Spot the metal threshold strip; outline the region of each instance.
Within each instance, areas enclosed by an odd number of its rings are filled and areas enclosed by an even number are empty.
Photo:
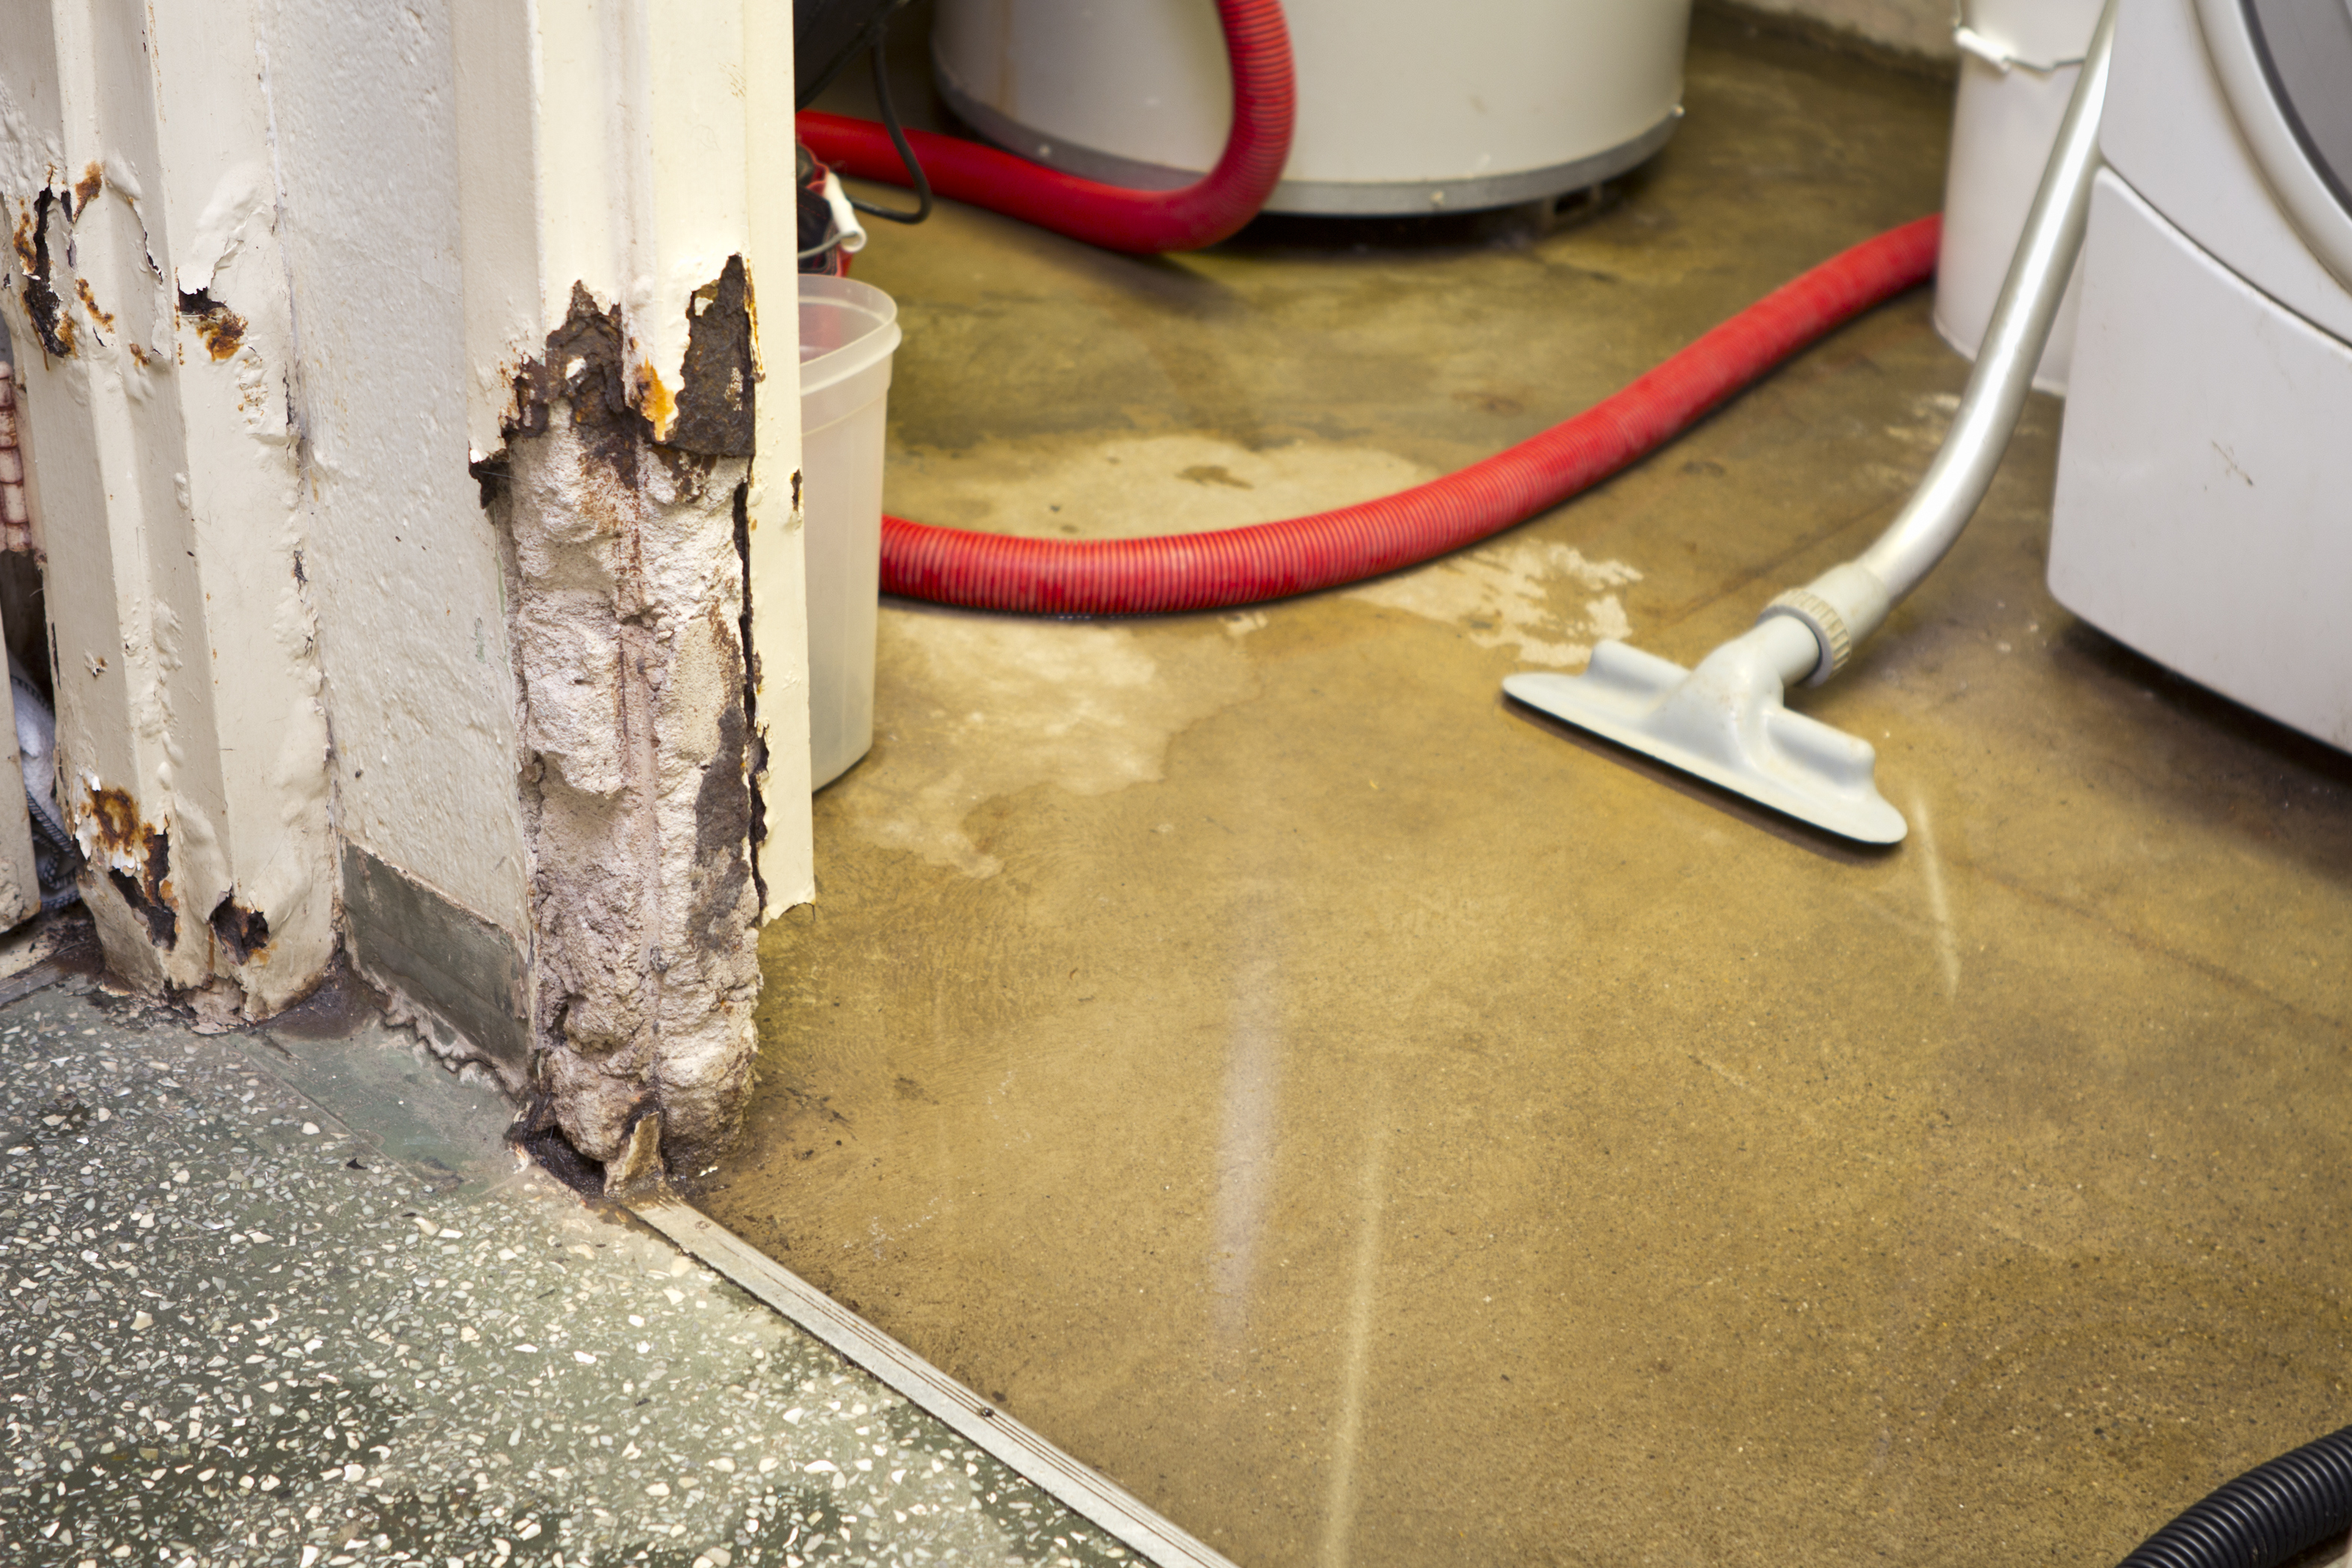
[[[1089,1521],[1160,1568],[1236,1568],[1231,1561],[1038,1433],[1000,1410],[897,1341],[790,1272],[690,1205],[667,1194],[622,1201],[628,1211],[678,1246]]]

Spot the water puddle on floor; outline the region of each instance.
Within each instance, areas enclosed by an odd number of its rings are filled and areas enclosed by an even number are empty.
[[[2352,766],[2199,700],[2072,622],[2041,586],[2057,418],[2039,399],[1971,532],[1844,676],[1791,704],[1869,741],[1913,837],[1892,853],[1836,845],[1513,709],[1498,686],[1517,668],[1575,668],[1610,636],[1686,663],[1876,533],[1916,481],[1966,368],[1935,338],[1924,293],[1867,316],[1577,501],[1444,563],[1234,616],[1034,623],[885,604],[875,754],[815,799],[818,899],[765,932],[759,1079],[743,1143],[700,1196],[735,1231],[1244,1564],[2110,1562],[2220,1480],[2346,1421],[2352,1015],[2339,950],[2352,909]],[[878,237],[858,268],[902,302],[892,509],[931,521],[1067,535],[1258,521],[1470,462],[1590,403],[1811,264],[1937,202],[1950,88],[1701,16],[1686,120],[1665,155],[1582,225],[1497,244],[1242,242],[1187,258],[1114,259],[949,208],[915,239]]]
[[[2352,1096],[2319,989],[2284,1004],[2135,931],[2129,897],[2105,913],[2065,902],[2061,880],[1989,850],[1983,805],[1937,797],[1902,854],[1827,854],[1573,746],[1505,709],[1462,704],[1498,657],[1434,619],[1339,598],[1278,609],[1243,640],[1209,621],[1132,630],[1130,652],[1181,681],[1185,647],[1237,647],[1250,671],[1152,699],[1200,716],[1154,741],[1157,763],[1113,782],[1057,780],[1023,735],[958,726],[962,776],[1004,780],[953,820],[990,873],[870,830],[891,793],[855,773],[819,800],[821,900],[768,931],[761,1079],[744,1146],[701,1196],[735,1230],[1243,1563],[1596,1561],[1811,1552],[1834,1520],[1841,1563],[1948,1541],[1931,1561],[2015,1549],[2070,1560],[2110,1559],[2233,1468],[2340,1425],[2347,1135]],[[2269,897],[2282,909],[2336,908],[2342,890],[2284,863]],[[912,654],[886,668],[886,689],[919,709],[944,667]],[[1964,766],[1982,731],[1957,733],[1914,777]],[[2117,801],[2106,832],[2132,833],[2139,807]],[[1934,692],[1902,721],[1930,737]]]

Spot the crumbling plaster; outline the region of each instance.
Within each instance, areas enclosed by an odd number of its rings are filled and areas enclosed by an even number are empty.
[[[528,1088],[580,1153],[612,1161],[635,1129],[638,1155],[690,1160],[730,1135],[751,1060],[758,889],[749,853],[755,769],[772,758],[763,853],[788,902],[810,893],[803,610],[799,595],[796,358],[762,364],[756,332],[757,257],[793,289],[791,204],[756,198],[791,184],[789,15],[668,3],[427,5],[357,39],[328,0],[264,0],[315,504],[341,825],[370,855],[515,935],[527,963]],[[778,563],[750,619],[762,687],[756,730],[745,700],[745,556]],[[351,290],[348,257],[364,242],[383,287]],[[384,647],[413,649],[417,667],[383,668]]]
[[[538,1083],[570,1143],[593,1160],[613,1162],[641,1118],[658,1113],[658,1143],[672,1160],[693,1162],[732,1139],[752,1056],[758,905],[750,862],[751,782],[743,698],[742,584],[734,534],[749,454],[699,454],[652,442],[650,425],[575,384],[596,373],[593,363],[547,408],[544,430],[512,437],[493,510],[509,531],[513,658],[523,695],[526,817],[534,855],[533,916],[541,944],[533,993]]]

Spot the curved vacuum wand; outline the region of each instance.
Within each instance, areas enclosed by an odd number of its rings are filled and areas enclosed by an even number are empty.
[[[2012,433],[2081,247],[2098,158],[2097,139],[2110,68],[2116,0],[2107,0],[1954,423],[1924,480],[1890,527],[1862,555],[1771,601],[1752,630],[1716,649],[1693,672],[1617,642],[1600,643],[1584,676],[1522,672],[1505,680],[1505,690],[1520,701],[1834,833],[1868,843],[1897,843],[1907,825],[1874,785],[1874,752],[1866,742],[1787,710],[1781,700],[1788,683],[1826,681],[1948,552],[1987,492]]]

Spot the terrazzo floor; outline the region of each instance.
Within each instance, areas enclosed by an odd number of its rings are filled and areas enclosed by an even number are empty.
[[[459,1084],[371,1017],[343,1038],[194,1035],[170,1013],[68,979],[0,1011],[0,1563],[323,1565],[660,1563],[719,1568],[835,1562],[1087,1564],[1133,1555],[640,1225],[593,1208],[502,1146],[509,1110],[488,1087]]]

